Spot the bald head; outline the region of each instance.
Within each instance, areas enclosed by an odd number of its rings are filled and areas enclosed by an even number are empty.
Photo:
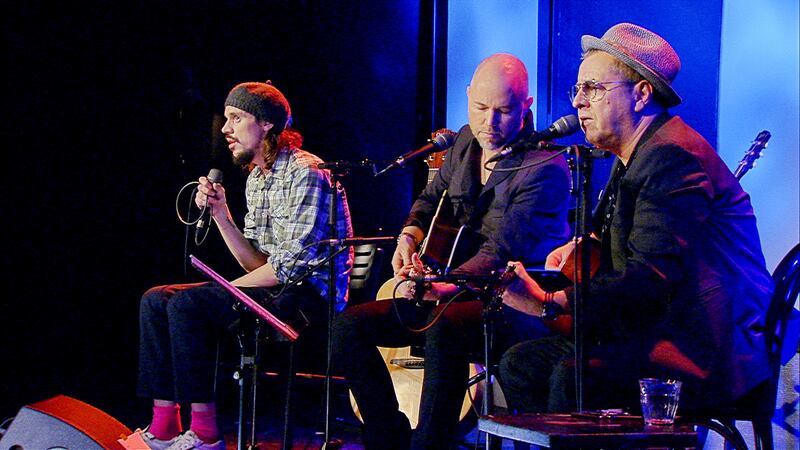
[[[485,58],[477,67],[473,75],[470,85],[473,86],[481,84],[486,84],[509,89],[517,99],[524,100],[528,95],[528,72],[523,62],[513,55],[505,53],[498,53]]]
[[[528,94],[528,73],[524,64],[515,56],[503,53],[490,56],[482,61],[475,70],[470,85],[467,89],[469,122],[471,130],[483,149],[493,152],[498,151],[515,137],[523,125],[523,118],[534,100]]]

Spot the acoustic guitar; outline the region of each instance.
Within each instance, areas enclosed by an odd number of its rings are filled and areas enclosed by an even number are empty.
[[[411,346],[399,348],[378,347],[390,374],[400,409],[408,418],[412,429],[417,427],[419,416],[419,411],[424,374],[424,358],[413,355]],[[420,253],[425,264],[441,272],[460,263],[461,251],[454,252],[453,249],[461,249],[472,246],[472,235],[462,227],[455,227],[450,224],[451,218],[447,211],[452,209],[445,192],[440,200],[435,216],[425,240],[421,246]],[[465,393],[460,415],[462,420],[468,415],[474,404],[480,404],[483,390],[480,382],[471,386]],[[432,181],[445,161],[447,150],[430,154],[425,161],[428,167],[428,184]],[[392,300],[395,290],[395,279],[389,279],[380,287],[375,300]],[[357,418],[362,420],[359,408],[351,392],[350,403]],[[470,364],[470,377],[483,371],[483,367],[478,364]],[[463,253],[470,252],[464,249]]]
[[[768,130],[762,130],[752,142],[741,161],[738,164],[733,174],[739,180],[752,168],[756,166],[756,161],[762,156],[763,150],[767,147],[771,134]],[[567,336],[572,335],[573,317],[570,315],[559,315],[555,319],[545,320],[545,324],[552,330],[562,335]],[[580,282],[581,278],[580,271],[575,271],[575,253],[580,251],[582,244],[581,242],[569,256],[561,269],[562,273],[573,282]],[[600,246],[598,241],[592,239],[590,250],[590,277],[594,276],[600,261]]]

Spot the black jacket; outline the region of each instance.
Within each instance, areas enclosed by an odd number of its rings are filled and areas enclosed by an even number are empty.
[[[685,403],[700,406],[720,404],[738,397],[769,376],[764,335],[765,318],[772,287],[771,277],[766,269],[750,198],[708,142],[678,117],[662,115],[646,130],[625,170],[618,160],[612,172],[624,170],[616,186],[612,175],[605,197],[614,194],[612,219],[604,236],[604,250],[600,270],[592,281],[589,298],[584,304],[587,338],[596,350],[612,360],[637,358],[645,362],[642,375],[674,376],[684,381]],[[595,222],[597,233],[609,210],[600,207]]]
[[[567,211],[569,204],[569,174],[564,157],[559,155],[541,164],[517,171],[492,173],[484,187],[480,183],[480,166],[482,149],[466,124],[459,132],[453,147],[448,151],[443,166],[414,203],[406,225],[415,225],[427,231],[443,192],[446,188],[452,201],[453,214],[461,225],[467,224],[480,233],[484,241],[476,254],[453,272],[473,274],[486,274],[505,265],[510,260],[522,261],[530,267],[542,266],[548,253],[569,238]],[[514,152],[496,164],[496,169],[516,167],[553,157],[553,152],[535,151]],[[537,140],[528,116],[527,123],[514,142],[526,139]]]

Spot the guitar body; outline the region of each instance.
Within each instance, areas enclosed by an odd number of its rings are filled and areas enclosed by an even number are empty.
[[[435,217],[420,251],[420,257],[424,264],[430,268],[432,272],[439,274],[446,274],[451,269],[459,266],[475,255],[483,240],[479,233],[467,226],[455,227],[441,220]]]
[[[576,255],[579,259],[584,246],[584,240],[573,249],[561,268],[561,272],[574,283],[576,282],[580,283],[582,278],[582,271],[578,262],[576,271]],[[564,336],[571,336],[573,331],[573,316],[570,314],[558,315],[555,319],[549,320],[544,320],[545,325],[552,331]],[[590,260],[589,278],[593,277],[598,269],[600,262],[600,242],[594,239],[588,239]]]
[[[424,359],[411,355],[411,347],[394,348],[378,347],[391,376],[400,411],[404,413],[408,418],[412,428],[416,428],[419,418],[419,412],[424,373],[423,367],[408,367],[423,363]],[[473,403],[480,404],[483,392],[482,382],[471,386],[465,393],[465,397],[463,401],[460,416],[462,420],[467,416],[472,408]],[[377,301],[391,300],[395,285],[394,280],[390,279],[382,285],[377,294]],[[363,421],[357,404],[351,392],[350,394],[350,404],[357,418]],[[483,366],[476,364],[470,364],[470,377],[483,371]]]

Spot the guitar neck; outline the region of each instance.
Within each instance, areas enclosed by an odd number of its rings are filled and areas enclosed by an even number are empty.
[[[764,130],[758,134],[756,138],[752,143],[749,149],[745,152],[745,156],[739,163],[733,174],[737,180],[740,180],[751,168],[755,166],[756,162],[761,156],[762,152],[766,147],[771,136],[771,132]]]
[[[428,183],[432,182],[436,175],[439,169],[437,168],[429,168],[428,171],[427,183]]]
[[[428,156],[425,161],[428,166],[428,174],[427,183],[430,183],[435,177],[437,173],[443,164],[447,150],[442,150],[444,151],[435,152]]]
[[[747,172],[750,168],[750,166],[747,162],[743,160],[739,164],[735,170],[734,175],[737,180],[741,180],[741,179]]]

